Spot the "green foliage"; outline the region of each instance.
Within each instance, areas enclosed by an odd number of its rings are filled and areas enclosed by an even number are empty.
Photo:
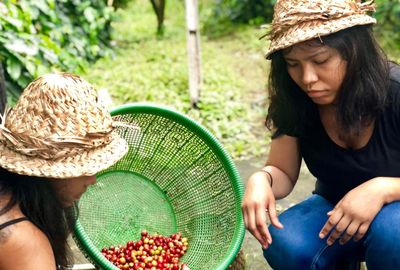
[[[276,0],[214,0],[211,10],[208,10],[209,15],[204,25],[204,31],[211,36],[217,36],[231,33],[234,29],[232,23],[237,24],[241,24],[241,23],[253,25],[258,25],[272,21],[273,7]]]
[[[33,1],[23,0],[13,0],[0,3],[0,61],[4,64],[7,89],[11,96],[11,103],[18,96],[21,90],[35,77],[51,70],[59,70],[73,72],[80,72],[84,70],[87,63],[105,55],[109,44],[110,36],[110,23],[113,10],[107,6],[103,0],[76,0],[72,1],[66,0],[37,0]]]
[[[129,3],[135,0],[113,0],[112,2],[112,6],[116,8],[126,8],[128,4]]]
[[[203,82],[200,95],[199,109],[191,109],[188,85],[188,73],[184,6],[180,0],[167,0],[164,38],[160,38],[154,35],[154,29],[157,24],[152,8],[148,0],[137,0],[134,5],[129,5],[127,9],[117,11],[119,20],[113,23],[113,35],[117,50],[114,58],[104,58],[98,61],[84,77],[100,89],[105,87],[110,92],[116,105],[131,102],[151,102],[171,107],[186,114],[205,126],[215,135],[235,159],[245,158],[266,153],[268,134],[263,125],[266,109],[266,92],[264,88],[267,71],[262,49],[264,41],[257,40],[261,33],[252,27],[243,27],[234,35],[210,41],[205,37],[201,40],[202,58],[202,74]]]
[[[400,2],[397,0],[375,0],[377,8],[376,12],[376,16],[375,16],[380,24],[393,24],[394,29],[392,29],[396,31],[400,30]]]
[[[396,0],[376,0],[377,10],[375,16],[377,20],[376,33],[381,44],[384,48],[387,53],[394,59],[398,61],[400,60],[400,1]]]

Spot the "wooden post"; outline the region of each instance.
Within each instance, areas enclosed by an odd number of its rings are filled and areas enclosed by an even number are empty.
[[[189,87],[190,99],[192,107],[196,108],[199,101],[201,84],[201,71],[200,62],[201,58],[200,49],[200,39],[198,23],[198,0],[185,0],[186,19],[187,29],[187,43],[188,59],[189,81]]]
[[[5,84],[5,81],[4,72],[2,64],[2,62],[0,62],[0,114],[3,114],[5,108],[7,103],[6,82]]]

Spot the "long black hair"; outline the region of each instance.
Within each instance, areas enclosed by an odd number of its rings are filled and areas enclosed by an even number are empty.
[[[380,46],[374,38],[371,25],[364,25],[351,27],[321,38],[322,44],[336,49],[347,63],[346,73],[341,86],[341,90],[338,95],[338,100],[336,108],[336,118],[341,128],[340,136],[344,137],[359,134],[376,118],[386,105],[387,90],[389,85],[389,67],[387,58]],[[282,50],[271,55],[271,67],[269,79],[269,90],[270,104],[266,121],[266,125],[269,129],[276,127],[282,133],[297,136],[301,136],[309,123],[317,116],[316,106],[306,94],[297,86],[288,73]]]
[[[43,232],[47,236],[52,247],[57,265],[61,268],[68,267],[71,263],[72,256],[67,241],[67,239],[72,230],[77,218],[78,212],[76,206],[69,208],[64,208],[53,188],[49,179],[22,175],[10,172],[0,167],[0,196],[7,194],[11,195],[11,198],[5,206],[0,211],[0,215],[4,214],[17,204],[25,216]]]

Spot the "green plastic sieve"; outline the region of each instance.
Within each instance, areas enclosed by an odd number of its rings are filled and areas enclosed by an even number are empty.
[[[140,237],[140,232],[145,229],[151,234],[158,233],[164,235],[180,232],[189,239],[189,248],[180,261],[187,263],[192,270],[227,269],[240,249],[245,231],[240,206],[243,193],[242,182],[235,166],[230,157],[217,140],[208,130],[192,119],[171,109],[156,105],[136,103],[120,106],[111,112],[115,120],[137,125],[140,129],[136,130],[126,127],[118,127],[117,132],[129,143],[129,151],[119,162],[97,175],[97,183],[89,188],[79,202],[80,215],[74,231],[74,239],[85,255],[98,269],[119,269],[105,259],[100,252],[101,248],[125,243],[130,240],[137,241]]]

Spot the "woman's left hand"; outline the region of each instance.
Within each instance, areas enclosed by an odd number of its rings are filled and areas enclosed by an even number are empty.
[[[385,201],[379,179],[375,178],[368,181],[358,186],[347,193],[336,205],[333,210],[327,213],[329,218],[320,232],[319,236],[321,239],[326,237],[330,233],[326,243],[331,246],[338,238],[340,244],[344,244],[352,238],[356,241],[360,240],[366,233],[372,221],[384,205]]]

